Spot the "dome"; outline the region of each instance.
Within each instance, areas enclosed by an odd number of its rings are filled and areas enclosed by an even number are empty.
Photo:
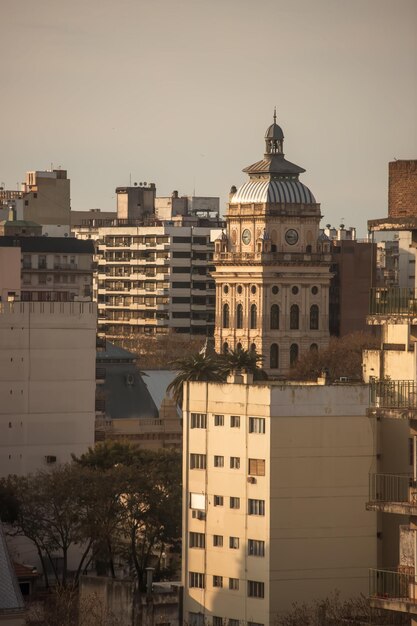
[[[302,204],[315,204],[316,200],[310,190],[298,180],[283,180],[267,180],[259,181],[251,180],[240,187],[230,200],[230,204],[249,203],[274,203],[285,204],[289,203]]]
[[[278,126],[275,122],[269,126],[266,131],[265,135],[265,139],[269,140],[278,141],[283,141],[284,137],[283,131],[282,130],[280,126]]]

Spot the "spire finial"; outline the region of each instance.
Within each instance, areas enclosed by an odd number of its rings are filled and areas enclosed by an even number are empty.
[[[274,121],[274,124],[276,124],[276,105],[274,108],[274,113],[273,117]]]

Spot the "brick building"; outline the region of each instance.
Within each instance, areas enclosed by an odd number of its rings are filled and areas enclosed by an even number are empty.
[[[389,217],[393,217],[410,216],[417,217],[417,160],[399,160],[389,163]]]

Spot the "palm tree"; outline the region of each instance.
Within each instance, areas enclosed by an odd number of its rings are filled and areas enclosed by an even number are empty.
[[[247,350],[239,348],[235,350],[231,350],[223,355],[223,364],[224,370],[227,374],[234,370],[245,370],[253,374],[255,380],[267,380],[268,377],[265,371],[259,366],[263,362],[263,357],[252,350]]]
[[[172,392],[173,397],[180,406],[182,405],[183,391],[183,386],[186,381],[201,381],[224,382],[225,378],[224,370],[216,354],[209,354],[208,353],[195,353],[180,359],[178,359],[170,363],[174,369],[178,371],[177,375],[169,385],[167,391]]]

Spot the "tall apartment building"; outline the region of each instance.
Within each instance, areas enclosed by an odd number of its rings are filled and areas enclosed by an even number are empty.
[[[96,216],[91,220],[73,228],[76,238],[95,240],[98,267],[94,291],[99,306],[99,327],[108,339],[129,338],[141,333],[152,334],[164,334],[171,330],[178,333],[197,334],[213,334],[214,326],[215,298],[214,282],[212,278],[214,242],[224,224],[219,218],[219,198],[208,198],[180,197],[175,190],[170,197],[156,197],[155,184],[140,183],[139,187],[117,187],[117,219],[107,220]]]
[[[226,383],[190,383],[185,387],[183,410],[184,432],[183,455],[183,555],[184,621],[191,626],[266,626],[273,625],[278,614],[290,610],[293,602],[306,602],[326,599],[336,588],[346,597],[354,597],[367,592],[369,567],[376,563],[376,517],[365,510],[368,487],[368,471],[374,455],[372,426],[366,415],[369,388],[365,385],[289,384],[275,382],[253,383],[250,376],[233,374]]]
[[[216,243],[215,257],[216,305],[216,351],[221,352],[239,348],[254,349],[265,357],[264,367],[270,374],[285,375],[302,352],[326,347],[329,340],[329,325],[330,241],[319,234],[320,208],[312,193],[298,178],[304,169],[286,160],[283,151],[284,133],[274,120],[265,133],[265,153],[263,159],[245,168],[250,180],[237,189],[232,186],[226,217],[227,231]]]
[[[15,210],[17,219],[35,222],[42,225],[43,234],[49,236],[70,236],[70,181],[67,177],[67,171],[60,169],[27,172],[25,182],[21,184],[20,190],[0,190],[0,206],[3,212],[2,218],[7,219],[7,213],[11,208]]]
[[[51,467],[56,463],[63,463],[71,461],[71,452],[79,456],[94,444],[95,398],[96,318],[96,304],[91,302],[6,302],[0,304],[0,475],[29,473],[38,469]]]
[[[20,299],[26,301],[57,301],[64,302],[78,300],[88,301],[92,299],[94,244],[90,241],[80,241],[74,238],[52,237],[6,236],[0,238],[0,251],[13,249],[19,251],[21,259],[21,276]]]
[[[364,376],[371,384],[371,403],[369,414],[376,424],[377,461],[370,477],[368,509],[379,513],[379,569],[371,570],[370,581],[371,605],[407,615],[413,625],[417,624],[417,581],[416,577],[417,529],[417,373],[416,361],[417,349],[417,306],[415,282],[413,286],[377,288],[373,290],[368,324],[380,326],[381,332],[381,349],[369,351],[364,354]],[[377,232],[394,230],[408,235],[410,243],[409,253],[416,254],[417,228],[417,161],[389,163],[389,217],[368,222],[370,230]]]

